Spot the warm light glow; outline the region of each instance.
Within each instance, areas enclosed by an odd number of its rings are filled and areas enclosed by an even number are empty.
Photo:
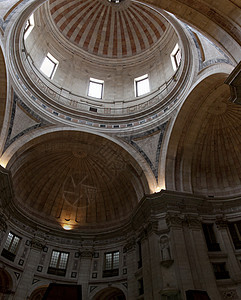
[[[72,230],[73,228],[73,226],[69,224],[64,224],[62,225],[63,229],[68,230]]]
[[[0,165],[4,168],[6,168],[7,162],[7,161],[1,158],[0,159]]]
[[[155,190],[156,193],[161,191],[163,189],[159,186],[157,186]]]

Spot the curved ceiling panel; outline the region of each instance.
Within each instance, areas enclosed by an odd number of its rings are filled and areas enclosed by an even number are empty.
[[[138,203],[137,194],[137,189],[142,189],[142,183],[138,176],[139,168],[135,161],[121,147],[106,139],[92,134],[76,132],[56,132],[36,139],[36,143],[19,155],[10,162],[16,201],[25,211],[36,217],[53,222],[57,222],[62,225],[93,227],[102,225],[117,224],[128,217]]]
[[[140,53],[149,48],[159,40],[165,31],[167,22],[158,12],[142,4],[126,0],[118,4],[107,1],[79,0],[64,1],[50,0],[49,3],[51,15],[54,22],[61,33],[71,42],[90,53],[104,57],[113,58],[119,58],[132,56]]]
[[[228,86],[224,84],[224,75],[214,75],[205,80],[197,86],[187,99],[177,118],[170,141],[167,158],[167,167],[169,171],[166,175],[166,179],[167,189],[174,189],[180,191],[192,192],[209,196],[216,196],[220,197],[230,195],[236,195],[240,193],[241,189],[241,128],[241,107],[229,101],[230,95],[230,90]]]

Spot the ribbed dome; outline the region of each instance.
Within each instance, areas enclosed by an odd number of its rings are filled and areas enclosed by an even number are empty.
[[[135,183],[137,174],[135,170],[136,164],[131,157],[115,144],[103,138],[91,134],[71,132],[59,132],[54,134],[50,134],[40,139],[37,143],[21,154],[11,166],[15,194],[17,201],[25,211],[34,215],[56,223],[65,224],[69,224],[73,226],[87,226],[92,227],[98,225],[117,224],[115,223],[127,218],[138,202],[136,188],[142,185]]]
[[[49,4],[52,17],[54,22],[61,33],[71,42],[90,53],[101,56],[111,58],[119,58],[132,56],[140,53],[149,48],[159,40],[166,29],[166,20],[156,11],[142,4],[126,0],[117,4],[106,1],[94,0],[74,0],[68,1],[50,0]]]

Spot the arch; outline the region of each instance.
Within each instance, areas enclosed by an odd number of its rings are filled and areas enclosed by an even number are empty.
[[[17,150],[11,158],[7,166],[11,172],[13,185],[15,192],[15,202],[20,208],[23,201],[26,205],[25,213],[35,212],[34,216],[37,218],[45,216],[45,222],[49,222],[58,228],[61,226],[65,228],[66,222],[74,229],[95,227],[113,226],[125,221],[144,195],[148,187],[148,182],[138,162],[124,149],[112,139],[86,131],[72,130],[57,130],[48,132],[32,139]],[[43,206],[40,212],[36,206]],[[51,198],[52,207],[48,206]],[[27,185],[32,188],[25,188]]]
[[[114,287],[110,286],[112,287],[107,287],[103,289],[102,289],[98,292],[96,294],[92,299],[93,300],[125,300],[126,298],[126,297],[123,291],[120,289],[116,287]]]
[[[143,183],[144,193],[148,194],[156,189],[156,181],[154,176],[149,166],[141,155],[135,151],[135,149],[127,144],[128,143],[123,143],[121,139],[117,139],[113,137],[106,134],[96,132],[92,130],[84,128],[64,127],[58,127],[60,126],[52,127],[53,126],[34,131],[34,134],[31,132],[21,137],[15,142],[9,146],[0,158],[0,165],[5,168],[9,168],[8,164],[12,159],[16,153],[21,153],[25,151],[35,144],[38,140],[49,134],[54,133],[70,131],[73,132],[80,132],[92,134],[98,137],[102,137],[108,140],[121,147],[124,151],[128,152],[133,159],[140,167],[143,173],[139,174],[142,179]]]
[[[229,101],[230,95],[230,91],[228,86],[224,84],[227,74],[223,73],[217,73],[203,79],[190,93],[180,111],[175,121],[168,147],[167,159],[166,178],[167,189],[206,195],[221,196],[240,193],[241,174],[239,170],[241,163],[240,154],[240,134],[238,134],[241,128],[241,110],[240,106],[234,104]]]
[[[4,299],[8,299],[8,295],[12,294],[13,287],[13,283],[12,279],[10,275],[5,269],[1,268],[0,269],[0,296],[1,300],[3,296]]]
[[[1,86],[0,93],[0,135],[2,130],[3,125],[5,112],[6,108],[7,94],[7,77],[6,66],[4,56],[2,50],[0,46],[0,88]]]
[[[45,293],[47,289],[47,286],[41,286],[37,288],[31,293],[31,294],[29,298],[29,300],[42,300]]]

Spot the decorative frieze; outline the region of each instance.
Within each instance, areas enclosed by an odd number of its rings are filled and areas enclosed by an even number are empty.
[[[215,223],[216,223],[218,229],[224,229],[228,227],[228,222],[224,216],[217,216],[216,219]]]
[[[31,248],[32,248],[36,250],[42,251],[45,245],[44,244],[42,240],[35,238],[34,237],[31,241]]]
[[[80,257],[82,258],[91,259],[93,256],[93,252],[94,254],[93,250],[85,249],[87,250],[81,250],[80,253]]]
[[[123,251],[124,253],[134,250],[136,246],[136,242],[134,238],[133,238],[129,240],[125,245],[123,249]]]
[[[186,226],[190,228],[196,228],[200,229],[201,227],[201,220],[199,216],[195,215],[186,215],[175,213],[168,213],[166,217],[166,222],[168,227],[182,227]]]
[[[166,217],[166,222],[168,227],[182,227],[183,225],[183,219],[180,214],[175,213],[171,214],[173,213],[168,213]]]

